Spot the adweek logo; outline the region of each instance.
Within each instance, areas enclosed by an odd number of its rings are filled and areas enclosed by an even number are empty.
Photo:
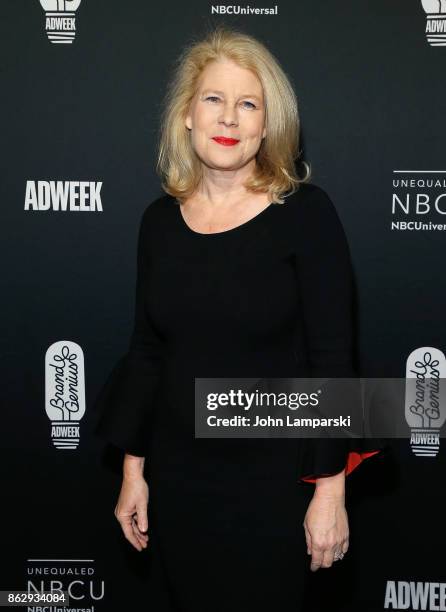
[[[399,581],[392,581],[388,580],[386,586],[384,605],[384,609],[403,610],[445,611],[446,611],[446,583],[433,582]]]
[[[84,211],[88,212],[103,211],[100,193],[103,182],[87,181],[38,181],[28,180],[26,184],[25,199],[24,209],[36,211]]]
[[[62,340],[54,343],[48,347],[45,356],[45,408],[47,415],[51,422],[51,438],[55,447],[64,450],[72,450],[77,448],[80,440],[80,422],[85,412],[85,378],[84,357],[82,349],[77,343],[67,340]]]
[[[40,0],[40,3],[45,12],[45,28],[49,42],[57,44],[71,44],[75,38],[76,32],[76,20],[75,13],[82,0]]]
[[[446,0],[421,0],[422,7],[426,13],[426,23],[425,32],[428,43],[432,46],[446,46]]]

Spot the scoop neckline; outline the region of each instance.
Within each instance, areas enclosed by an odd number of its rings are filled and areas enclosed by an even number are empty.
[[[192,229],[187,223],[182,213],[181,209],[181,205],[179,201],[174,197],[174,202],[178,209],[177,215],[182,226],[191,234],[197,236],[206,238],[226,235],[232,234],[240,230],[253,223],[264,215],[268,210],[272,208],[275,202],[271,202],[263,209],[258,213],[243,223],[239,225],[229,229],[218,232],[206,233],[198,232]]]

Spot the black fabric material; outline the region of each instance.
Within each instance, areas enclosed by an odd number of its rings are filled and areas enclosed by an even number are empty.
[[[96,433],[131,454],[147,457],[146,468],[150,491],[150,526],[156,545],[150,553],[153,566],[169,590],[169,598],[158,593],[165,607],[168,598],[177,610],[269,610],[279,596],[281,577],[293,573],[301,578],[280,597],[282,611],[295,609],[303,587],[303,567],[307,561],[302,522],[314,485],[301,481],[303,477],[338,473],[345,467],[349,450],[365,451],[382,448],[381,441],[334,439],[194,439],[194,377],[355,377],[353,364],[352,269],[346,237],[334,205],[322,189],[314,185],[302,185],[281,204],[272,204],[252,219],[234,229],[213,234],[199,234],[187,226],[175,199],[165,194],[149,205],[143,215],[139,234],[135,324],[128,353],[120,359],[98,397],[95,408],[101,413]],[[247,579],[239,600],[222,577],[229,567],[235,567],[237,554],[243,560]],[[218,593],[211,602],[213,590],[196,579],[215,570]],[[277,565],[272,573],[268,553]]]
[[[150,416],[156,403],[161,371],[161,361],[163,350],[163,344],[155,332],[145,312],[145,294],[148,275],[147,221],[148,213],[147,209],[140,224],[137,249],[137,269],[134,316],[134,325],[127,353],[118,360],[95,400],[93,409],[101,416],[94,430],[99,436],[128,453],[138,456],[144,456],[147,451],[147,443],[150,433]]]
[[[184,235],[199,242],[193,246],[200,254],[200,241],[215,241],[213,250],[218,266],[207,266],[208,278],[214,274],[218,284],[218,271],[227,266],[231,273],[226,275],[233,285],[243,284],[243,274],[250,270],[241,266],[237,277],[237,260],[231,260],[229,247],[237,245],[239,234],[252,235],[252,230],[261,238],[253,250],[246,249],[249,259],[245,264],[260,267],[267,256],[274,252],[272,242],[288,244],[290,260],[295,267],[300,306],[296,314],[296,330],[288,330],[295,335],[293,347],[296,368],[288,376],[331,376],[348,377],[357,375],[352,365],[352,273],[349,249],[337,211],[325,191],[314,185],[302,185],[298,192],[287,197],[284,204],[274,204],[243,226],[220,234],[204,236],[191,232],[181,218],[176,201],[171,196],[163,196],[147,207],[142,218],[138,240],[135,322],[128,353],[119,359],[97,397],[94,408],[101,415],[95,433],[122,450],[138,456],[146,456],[152,431],[150,427],[151,417],[158,402],[156,393],[161,376],[163,351],[168,345],[157,332],[146,312],[146,296],[151,250],[155,252],[155,260],[172,263],[189,255],[180,248],[185,243]],[[295,477],[324,475],[341,471],[351,450],[365,452],[385,447],[381,440],[308,440],[299,442],[299,468]],[[256,308],[266,310],[259,302],[268,286],[266,273],[265,280],[245,304],[244,312],[255,320]],[[184,358],[188,361],[188,349],[192,354],[201,332],[200,320],[191,322],[191,344],[184,347]],[[178,286],[167,277],[163,286],[169,288],[167,309],[177,302]],[[215,372],[215,376],[224,376],[231,352],[221,361],[222,369]],[[217,326],[224,325],[225,313],[217,310],[214,315]],[[253,347],[263,335],[260,327],[258,337],[252,337]],[[178,261],[181,272],[193,273]],[[285,370],[275,369],[278,377],[286,376]],[[183,235],[182,240],[175,240],[179,230]],[[189,292],[191,301],[201,299]],[[268,231],[275,224],[276,234]],[[211,337],[214,330],[204,330]],[[255,377],[260,370],[252,370]]]

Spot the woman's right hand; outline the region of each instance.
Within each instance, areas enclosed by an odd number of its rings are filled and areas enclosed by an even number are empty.
[[[121,489],[117,504],[114,513],[121,526],[121,527],[126,538],[139,552],[148,546],[148,514],[147,510],[148,506],[149,492],[148,484],[142,475],[123,476]]]

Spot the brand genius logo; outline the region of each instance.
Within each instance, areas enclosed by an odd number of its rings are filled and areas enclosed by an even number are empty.
[[[76,32],[75,12],[79,7],[81,0],[40,0],[40,3],[45,12],[45,28],[48,38],[51,43],[62,44],[69,44],[73,42]]]
[[[90,212],[103,210],[100,193],[102,182],[84,181],[36,181],[28,180],[26,186],[25,201],[24,210],[46,211],[50,210],[57,211],[86,211]]]
[[[426,26],[425,31],[427,40],[431,46],[446,46],[446,0],[422,0],[421,2],[426,15]]]
[[[80,421],[85,413],[85,380],[84,357],[82,349],[77,343],[67,340],[54,342],[47,350],[45,356],[45,407],[47,415],[51,422],[51,436],[54,446],[59,449],[77,449],[79,442]]]
[[[438,454],[440,447],[440,431],[446,419],[443,382],[446,375],[446,359],[444,354],[441,350],[434,347],[419,347],[412,351],[406,361],[406,379],[405,412],[406,420],[411,430],[410,444],[415,455],[422,457],[434,457]]]

